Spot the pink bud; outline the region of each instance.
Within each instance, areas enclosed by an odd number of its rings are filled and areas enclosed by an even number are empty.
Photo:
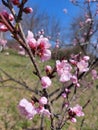
[[[83,60],[87,61],[91,58],[89,56],[85,56],[84,55]]]
[[[62,97],[65,98],[67,97],[66,93],[62,93]]]
[[[74,74],[71,78],[71,79],[73,83],[74,84],[78,83],[78,80],[76,76]]]
[[[11,0],[14,5],[20,5],[20,4],[19,0]]]
[[[29,7],[25,7],[23,10],[26,14],[34,12],[33,11],[33,9]]]
[[[12,14],[9,14],[9,20],[12,21],[14,20],[14,18]]]
[[[63,9],[63,11],[66,15],[67,12],[67,9]]]
[[[51,66],[47,65],[45,68],[46,73],[49,74],[50,74],[52,70]]]
[[[39,101],[39,103],[43,105],[47,104],[47,98],[45,97],[41,97]]]
[[[92,77],[93,80],[98,79],[98,75],[96,70],[92,69],[94,70],[91,71]]]
[[[85,23],[91,23],[92,19],[88,18],[89,19],[86,19]]]
[[[74,123],[78,122],[77,121],[76,118],[71,118],[70,121]]]
[[[49,77],[48,76],[44,76],[43,78],[42,76],[41,83],[43,88],[49,88],[47,87],[51,86],[51,81]]]
[[[8,28],[4,25],[2,24],[0,27],[0,31],[4,32],[8,31]]]

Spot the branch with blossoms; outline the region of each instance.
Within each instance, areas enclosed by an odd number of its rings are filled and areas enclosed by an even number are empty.
[[[92,61],[90,61],[90,57],[84,54],[80,53],[76,55],[72,54],[69,60],[64,59],[60,60],[59,59],[55,61],[55,65],[54,66],[46,65],[44,70],[45,74],[41,73],[40,69],[37,63],[39,58],[42,63],[47,61],[51,59],[51,49],[50,51],[51,44],[49,43],[49,39],[42,34],[44,33],[39,33],[41,34],[36,36],[30,31],[29,30],[27,36],[25,36],[21,23],[23,13],[27,14],[33,12],[32,8],[28,7],[25,7],[27,0],[21,0],[21,2],[18,0],[2,0],[2,2],[10,11],[10,13],[4,10],[5,11],[0,12],[0,31],[4,32],[9,31],[10,31],[11,35],[14,39],[18,41],[19,45],[20,45],[25,49],[28,54],[33,66],[34,66],[35,70],[33,74],[37,76],[40,81],[40,92],[36,92],[32,90],[30,90],[34,93],[30,101],[24,98],[20,101],[18,106],[20,113],[28,119],[30,120],[34,118],[37,115],[41,116],[41,122],[40,129],[43,130],[45,116],[49,118],[50,120],[50,129],[53,130],[60,130],[66,125],[67,121],[75,122],[77,121],[76,117],[81,117],[85,115],[83,111],[83,110],[88,104],[90,100],[88,100],[85,104],[84,102],[84,106],[79,106],[81,105],[77,104],[74,106],[72,104],[74,101],[75,96],[76,98],[77,90],[80,88],[83,77],[87,77],[85,76],[92,71],[93,80],[97,79],[98,77],[96,70],[92,70],[96,64],[98,60],[98,58],[96,58]],[[88,18],[87,20],[86,18],[86,23],[90,23],[84,40],[85,44],[88,41],[91,35],[91,31],[93,24],[92,20]],[[59,87],[52,90],[52,85],[54,80],[58,80],[57,87],[59,84]],[[22,85],[22,83],[17,81],[5,72],[4,71],[0,69],[1,71],[9,77],[9,79],[13,80],[18,83]],[[59,106],[58,110],[55,110],[55,106],[56,102],[60,99]],[[89,10],[89,15],[92,17],[90,8],[89,3],[90,2],[87,2]],[[23,86],[29,89],[28,86],[25,85]],[[17,8],[17,12],[16,14],[15,8]],[[78,42],[81,40],[77,38]],[[49,92],[49,89],[51,89],[51,92]],[[38,57],[38,59],[35,58]]]

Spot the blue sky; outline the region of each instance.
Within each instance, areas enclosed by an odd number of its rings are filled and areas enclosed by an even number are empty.
[[[70,24],[71,24],[73,19],[77,16],[78,16],[80,12],[80,8],[77,6],[73,5],[70,1],[71,0],[28,0],[27,4],[31,7],[37,6],[39,10],[39,11],[43,11],[47,12],[50,16],[53,15],[51,16],[56,16],[59,20],[61,24],[63,27],[63,31],[66,32],[66,40],[67,42],[70,37],[69,35],[70,29]],[[65,14],[63,10],[66,9],[67,9],[67,13]]]
[[[38,7],[40,11],[44,11],[48,13],[50,15],[56,16],[56,17],[60,20],[61,24],[67,25],[65,24],[70,24],[70,23],[75,16],[78,15],[79,11],[79,8],[73,5],[70,1],[71,0],[28,0],[28,5],[32,7],[36,6],[34,5],[38,6]],[[64,9],[66,8],[68,11],[66,15],[63,11],[63,9]]]

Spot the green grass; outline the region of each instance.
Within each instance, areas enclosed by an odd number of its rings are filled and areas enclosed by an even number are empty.
[[[29,121],[20,116],[19,112],[18,111],[17,106],[19,102],[22,98],[25,98],[30,99],[32,94],[32,92],[28,91],[22,86],[12,81],[8,81],[4,83],[0,83],[0,130],[22,130],[27,128],[38,127],[38,125],[41,123],[37,121],[40,117],[41,116],[36,116],[33,120]],[[13,77],[18,80],[26,83],[30,88],[35,89],[38,87],[40,88],[40,84],[38,83],[37,78],[33,73],[34,69],[30,60],[29,57],[21,56],[17,54],[18,53],[12,50],[8,50],[10,54],[11,55],[6,56],[5,53],[5,52],[0,53],[0,68],[1,68]],[[96,81],[95,85],[83,92],[81,87],[78,92],[79,98],[76,98],[76,100],[74,100],[73,104],[79,103],[82,105],[84,105],[89,98],[91,101],[88,105],[84,110],[85,114],[84,121],[83,125],[82,130],[98,130],[98,85],[98,81]],[[62,130],[80,130],[80,128],[81,122],[83,118],[79,117],[81,118],[77,118],[77,123],[75,124],[69,122],[70,125],[66,125]],[[45,65],[46,64],[51,64],[53,67],[54,61],[48,62],[44,64],[43,64],[37,60],[38,62],[38,66],[39,66],[44,76],[43,69]],[[50,91],[60,86],[61,85],[57,83],[57,78],[55,81],[53,78],[54,83],[48,91]],[[50,124],[50,122],[48,118],[46,118],[45,121],[45,130],[50,130],[49,126]],[[60,99],[56,102],[55,106],[55,110],[59,111],[58,110],[60,106],[59,107],[59,102],[61,102],[61,99]],[[0,80],[2,76],[2,78],[5,79],[8,77],[0,71]]]

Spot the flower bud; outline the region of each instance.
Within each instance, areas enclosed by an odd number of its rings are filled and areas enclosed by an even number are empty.
[[[5,10],[0,13],[7,19],[9,18],[9,15],[7,11]]]
[[[39,103],[43,105],[47,104],[47,98],[45,97],[41,97],[39,101]]]
[[[12,14],[9,14],[9,20],[12,21],[14,20],[14,18]]]
[[[0,31],[3,32],[4,32],[8,31],[8,29],[5,25],[1,25],[0,27]]]
[[[19,0],[12,0],[12,3],[15,5],[20,5],[20,4]]]
[[[91,58],[89,56],[85,56],[84,55],[83,60],[87,61]]]
[[[33,9],[29,7],[25,7],[23,10],[26,14],[34,12],[33,11]]]
[[[45,68],[46,74],[50,74],[52,71],[52,70],[51,66],[47,65]]]

